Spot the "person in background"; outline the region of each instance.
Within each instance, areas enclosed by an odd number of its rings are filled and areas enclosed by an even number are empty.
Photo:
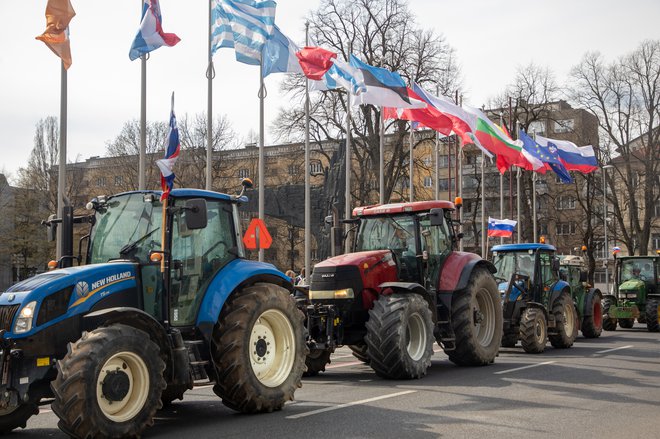
[[[300,273],[296,278],[294,284],[295,285],[304,285],[306,284],[305,273],[305,269],[303,266],[300,271]]]
[[[293,270],[287,270],[285,273],[286,276],[289,277],[289,278],[294,285],[297,283],[297,279],[296,274]]]

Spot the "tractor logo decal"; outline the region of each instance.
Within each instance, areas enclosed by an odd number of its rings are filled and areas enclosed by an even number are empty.
[[[131,271],[126,271],[126,272],[114,274],[98,280],[92,283],[91,286],[92,290],[88,292],[85,296],[81,296],[69,307],[71,308],[81,304],[100,291],[118,283],[124,282],[130,280],[134,280],[135,277]],[[106,291],[100,295],[104,296],[110,292]],[[75,287],[77,292],[78,283]],[[80,284],[85,282],[79,282]]]
[[[16,296],[14,295],[16,294],[10,293],[7,298],[8,303],[9,302],[13,302]]]
[[[76,284],[75,289],[76,295],[80,298],[87,296],[89,292],[89,287],[88,283],[84,281],[81,281]]]

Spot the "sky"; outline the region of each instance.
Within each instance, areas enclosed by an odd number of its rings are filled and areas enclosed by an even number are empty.
[[[443,35],[455,50],[462,72],[464,102],[479,107],[500,93],[515,78],[516,68],[532,63],[551,68],[560,84],[564,83],[570,70],[588,51],[600,51],[610,62],[630,52],[646,39],[660,39],[660,1],[655,0],[451,0],[408,0],[410,11],[419,25]],[[82,161],[92,156],[105,156],[106,144],[117,136],[126,122],[140,117],[140,61],[129,61],[128,52],[139,26],[142,0],[71,0],[77,14],[69,24],[73,62],[68,72],[68,121],[67,162]],[[46,0],[0,0],[0,17],[4,18],[0,34],[0,172],[14,179],[18,168],[26,166],[33,143],[36,123],[49,116],[59,117],[60,99],[60,60],[36,36],[44,32]],[[147,69],[147,120],[168,122],[171,92],[176,92],[175,109],[177,116],[206,113],[207,85],[206,81],[208,0],[160,0],[164,31],[178,34],[182,41],[174,47],[163,47],[151,53]],[[216,73],[213,88],[213,115],[226,114],[240,139],[258,130],[259,103],[257,99],[259,68],[236,62],[232,49],[221,49],[214,58]],[[283,32],[300,45],[304,42],[305,16],[320,5],[320,0],[278,0],[276,22]],[[268,91],[265,109],[267,130],[279,109],[287,104],[287,97],[279,92],[280,73],[265,78]],[[276,143],[276,139],[267,131],[265,144]]]

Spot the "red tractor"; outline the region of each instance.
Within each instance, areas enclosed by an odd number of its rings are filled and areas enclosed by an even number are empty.
[[[492,363],[499,350],[503,328],[501,304],[493,274],[495,267],[475,254],[455,251],[460,236],[453,228],[457,221],[452,220],[455,204],[447,201],[423,201],[418,202],[360,207],[353,210],[354,218],[344,222],[353,223],[357,229],[352,253],[335,256],[316,265],[312,273],[306,308],[310,353],[306,358],[307,377],[324,370],[332,352],[341,345],[348,345],[358,359],[370,365],[379,376],[389,379],[414,379],[423,377],[431,363],[434,340],[438,342],[453,363],[463,366],[478,366]]]

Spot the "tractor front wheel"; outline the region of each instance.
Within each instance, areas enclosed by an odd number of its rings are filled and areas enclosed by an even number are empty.
[[[520,329],[520,334],[521,344],[526,353],[542,353],[545,349],[548,338],[546,318],[542,310],[535,308],[528,308],[525,309],[521,318]]]
[[[319,372],[325,371],[325,366],[331,362],[330,358],[331,352],[327,350],[319,349],[312,349],[307,355],[305,359],[306,370],[303,374],[303,376],[308,377],[315,376],[319,374]]]
[[[213,331],[211,351],[218,379],[213,390],[229,408],[245,413],[271,412],[282,408],[286,401],[292,400],[295,390],[301,386],[301,379],[305,366],[305,357],[308,350],[304,340],[303,314],[296,306],[295,301],[286,289],[274,284],[258,283],[234,293],[227,299]]]
[[[431,363],[431,357],[433,353],[433,330],[431,313],[427,300],[416,294],[394,294],[380,297],[369,312],[369,319],[366,324],[367,330],[367,335],[365,339],[370,357],[370,365],[379,376],[389,379],[415,379],[423,377]]]
[[[617,319],[609,316],[609,311],[612,306],[616,306],[616,302],[609,298],[605,298],[602,302],[603,308],[603,329],[606,331],[615,331],[617,327]]]
[[[552,306],[552,311],[556,325],[556,333],[549,335],[549,340],[553,347],[558,348],[569,348],[573,345],[578,333],[577,322],[578,322],[577,315],[573,301],[569,293],[562,293],[554,302]]]
[[[645,319],[648,331],[653,332],[660,332],[660,302],[656,299],[651,299],[647,301],[645,309]]]
[[[144,331],[121,323],[84,333],[78,342],[68,344],[68,353],[57,363],[58,375],[51,385],[55,398],[52,407],[53,411],[60,419],[58,427],[71,436],[84,438],[93,437],[118,438],[139,437],[143,430],[153,424],[153,418],[157,410],[162,406],[160,398],[166,384],[163,375],[165,364],[160,356],[160,349]]]
[[[452,301],[451,322],[456,340],[455,349],[446,351],[450,361],[460,366],[481,366],[493,363],[498,353],[502,339],[503,327],[503,313],[496,283],[491,274],[484,268],[476,267],[473,271],[467,288],[454,294]]]
[[[629,329],[633,328],[634,324],[634,319],[631,318],[627,319],[629,318],[623,319],[621,318],[617,320],[620,327],[625,329]]]
[[[594,294],[592,304],[592,312],[590,316],[585,316],[582,323],[581,330],[585,338],[597,338],[601,335],[603,328],[603,320],[602,299],[599,294]]]

